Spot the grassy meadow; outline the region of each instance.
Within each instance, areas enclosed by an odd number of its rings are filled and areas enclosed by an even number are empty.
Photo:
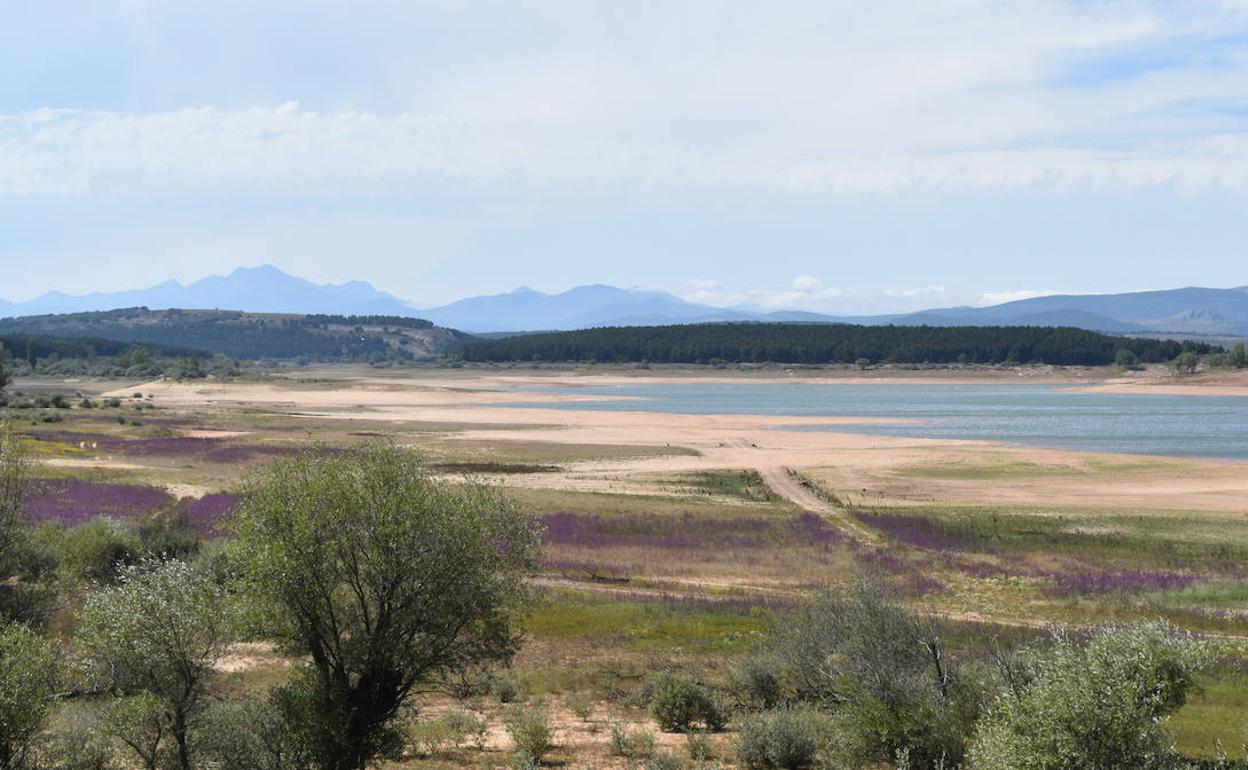
[[[641,474],[630,488],[613,491],[572,488],[561,482],[567,472],[631,459],[695,457],[696,450],[680,446],[565,443],[545,425],[389,420],[366,414],[302,415],[296,406],[217,401],[196,406],[166,403],[136,387],[114,403],[99,395],[117,383],[42,383],[34,390],[70,393],[68,408],[9,410],[37,464],[38,489],[29,511],[47,529],[84,527],[100,516],[138,523],[175,509],[208,550],[220,536],[241,479],[254,467],[312,446],[349,447],[380,437],[421,449],[431,469],[451,479],[478,477],[504,485],[523,508],[539,516],[547,530],[538,606],[524,622],[526,640],[512,668],[468,695],[425,695],[410,718],[414,739],[407,759],[389,768],[503,767],[509,764],[508,710],[520,701],[547,711],[557,729],[550,761],[570,767],[633,767],[615,748],[621,729],[650,730],[660,748],[686,755],[695,738],[660,731],[645,708],[644,691],[656,671],[680,670],[718,681],[787,614],[806,605],[818,591],[869,576],[892,589],[905,605],[940,622],[953,648],[982,653],[994,644],[1044,638],[1050,629],[1159,618],[1206,635],[1218,645],[1219,663],[1170,723],[1176,743],[1190,757],[1241,756],[1248,710],[1248,580],[1248,516],[1179,508],[994,502],[994,488],[1017,483],[1062,483],[1183,472],[1184,464],[1167,460],[1092,457],[1051,464],[991,454],[969,461],[903,464],[880,473],[881,489],[907,489],[930,483],[971,484],[982,491],[981,502],[897,500],[847,481],[836,466],[798,469],[815,493],[879,535],[878,542],[864,543],[823,515],[805,510],[772,491],[754,469],[726,468]],[[211,685],[221,694],[258,690],[280,680],[289,663],[259,639],[241,648]],[[735,767],[729,731],[704,736],[705,766]],[[492,428],[534,431],[531,440],[480,438]],[[54,628],[72,627],[73,602],[59,608]],[[480,721],[471,731],[458,728],[464,712]]]

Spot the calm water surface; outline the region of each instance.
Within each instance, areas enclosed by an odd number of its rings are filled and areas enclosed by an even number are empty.
[[[978,384],[957,385],[913,384],[711,383],[639,383],[615,386],[536,388],[538,392],[609,396],[620,400],[588,402],[554,401],[534,406],[573,410],[638,411],[685,414],[752,414],[774,416],[824,416],[896,418],[908,421],[903,424],[850,425],[800,429],[918,437],[991,440],[1051,448],[1243,460],[1248,460],[1248,398],[1230,397],[1143,395],[1071,392],[1062,386]]]

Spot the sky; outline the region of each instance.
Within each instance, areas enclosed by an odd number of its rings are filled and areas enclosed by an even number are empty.
[[[983,304],[1044,293],[1248,285],[1248,0],[1172,2],[1011,2],[999,0],[705,2],[322,0],[9,0],[0,10],[0,295],[18,302],[52,289],[76,293],[134,288],[267,263],[318,282],[364,281],[423,306],[526,286],[553,292],[589,282],[665,290],[702,303],[842,313],[895,312],[942,305]]]

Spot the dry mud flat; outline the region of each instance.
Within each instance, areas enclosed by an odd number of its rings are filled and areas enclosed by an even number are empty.
[[[149,383],[140,387],[165,406],[197,412],[236,408],[308,417],[394,421],[398,440],[408,441],[398,424],[405,422],[458,424],[463,429],[446,438],[481,443],[541,442],[609,446],[684,447],[696,453],[563,463],[560,472],[510,478],[509,484],[578,490],[654,494],[654,487],[645,480],[663,474],[722,469],[755,469],[791,501],[800,494],[782,481],[785,469],[816,469],[819,481],[866,502],[890,504],[982,503],[1184,510],[1244,516],[1248,497],[1248,466],[1235,462],[1156,459],[1007,446],[981,441],[938,440],[835,433],[834,426],[871,421],[852,418],[805,418],[740,415],[689,415],[538,408],[526,404],[562,400],[595,401],[601,397],[528,392],[522,388],[538,385],[602,385],[639,379],[620,374],[482,375],[423,373],[408,377],[344,370],[335,381],[244,383]],[[1248,378],[1231,376],[1170,385],[1150,378],[1069,378],[1048,373],[1049,381],[1117,392],[1180,392],[1202,395],[1248,395]],[[983,382],[982,376],[955,378],[943,373],[929,377],[870,378],[878,384]],[[862,377],[805,379],[810,382],[864,382]],[[645,381],[692,382],[695,377],[646,377]],[[796,426],[824,426],[831,431],[784,430]],[[737,378],[707,377],[698,382],[742,381]]]

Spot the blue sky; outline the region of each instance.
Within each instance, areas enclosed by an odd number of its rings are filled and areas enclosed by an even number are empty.
[[[0,9],[0,297],[22,301],[51,288],[80,293],[186,280],[266,262],[323,283],[359,279],[424,305],[526,285],[552,292],[590,281],[668,290],[698,301],[841,312],[881,312],[994,301],[1040,292],[1248,285],[1248,2],[787,2],[431,2],[392,0],[181,3],[170,0],[14,0]]]

